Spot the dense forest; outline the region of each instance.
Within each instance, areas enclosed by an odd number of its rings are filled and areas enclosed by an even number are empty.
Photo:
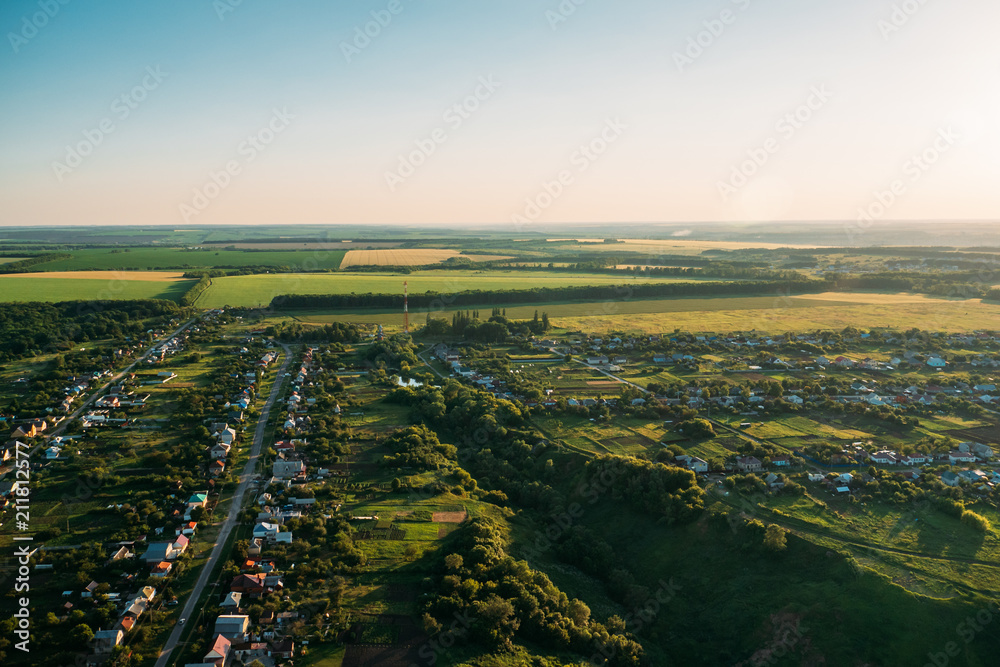
[[[136,336],[146,331],[148,319],[180,316],[183,311],[176,303],[162,300],[138,300],[131,301],[38,303],[6,303],[0,310],[0,362],[6,362],[45,352],[68,348],[72,344],[90,340]]]

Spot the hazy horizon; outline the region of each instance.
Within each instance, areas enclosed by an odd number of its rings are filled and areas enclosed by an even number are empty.
[[[788,0],[660,3],[644,0],[613,3],[558,0],[476,5],[447,0],[430,5],[404,0],[358,1],[347,6],[308,0],[279,4],[229,0],[195,5],[13,1],[0,6],[6,44],[0,51],[0,83],[4,88],[0,190],[1,226],[387,225],[504,227],[521,230],[560,224],[678,224],[869,220],[987,222],[1000,218],[992,179],[1000,168],[1000,94],[990,85],[1000,65],[1000,50],[991,34],[1000,6],[978,2],[952,4],[859,0],[820,6]]]

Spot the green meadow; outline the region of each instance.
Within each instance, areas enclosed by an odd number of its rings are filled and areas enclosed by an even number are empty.
[[[189,250],[182,248],[166,248],[135,247],[126,249],[91,248],[69,251],[72,257],[37,265],[33,270],[46,271],[110,270],[125,270],[188,269],[206,269],[219,267],[267,266],[301,268],[311,270],[333,270],[339,268],[345,254],[343,250],[286,251],[270,250],[227,250],[223,249]]]
[[[161,299],[176,301],[195,284],[195,280],[153,281],[83,278],[47,278],[23,277],[15,274],[0,276],[0,300],[5,301],[27,302],[36,301],[47,302],[102,300]]]
[[[311,295],[334,294],[402,294],[404,281],[408,283],[410,294],[433,292],[445,294],[473,290],[525,290],[543,286],[554,287],[594,285],[615,285],[638,282],[698,282],[690,280],[672,280],[624,277],[604,274],[576,273],[556,273],[540,271],[487,271],[431,270],[408,274],[390,273],[284,274],[260,274],[248,276],[230,276],[213,279],[212,285],[197,302],[197,306],[207,308],[267,305],[275,296],[290,294]],[[351,319],[360,322],[365,320]]]

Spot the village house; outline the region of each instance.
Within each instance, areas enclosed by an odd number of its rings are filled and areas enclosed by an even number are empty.
[[[975,454],[969,452],[955,451],[951,451],[948,455],[948,460],[951,465],[955,465],[961,463],[972,463],[976,462],[977,458]]]
[[[93,649],[96,654],[103,655],[111,653],[115,647],[120,645],[124,637],[123,630],[119,628],[112,630],[102,630],[95,632],[92,642]]]
[[[250,623],[248,615],[224,614],[217,617],[214,627],[214,632],[225,637],[231,641],[235,641],[244,639],[249,629]]]
[[[277,478],[282,479],[289,479],[304,476],[306,469],[304,462],[300,460],[294,460],[278,459],[273,462],[272,467],[272,475]]]
[[[205,655],[203,659],[205,663],[210,663],[219,667],[227,667],[231,646],[231,642],[225,636],[217,635],[210,649]]]
[[[897,463],[896,453],[891,451],[884,450],[876,452],[870,456],[871,461],[876,464],[891,465]]]
[[[172,542],[159,542],[157,543],[151,543],[142,557],[143,561],[150,564],[158,563],[162,561],[171,561],[176,559],[179,554]]]
[[[165,561],[160,561],[151,567],[150,575],[151,577],[162,578],[166,577],[171,572],[173,565],[172,563]]]
[[[262,595],[265,591],[265,574],[240,574],[233,579],[230,585],[230,591],[255,597]]]

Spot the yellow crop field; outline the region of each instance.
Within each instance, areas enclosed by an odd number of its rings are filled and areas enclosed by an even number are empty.
[[[377,249],[373,250],[351,250],[347,252],[341,264],[341,268],[348,268],[354,266],[416,266],[432,264],[442,262],[450,258],[462,256],[474,261],[486,261],[509,258],[507,256],[485,255],[461,255],[460,251],[441,249]]]
[[[173,282],[183,279],[183,272],[173,271],[125,271],[108,270],[104,271],[84,271],[40,272],[13,274],[8,276],[23,279],[28,278],[45,279],[71,279],[158,282]]]

